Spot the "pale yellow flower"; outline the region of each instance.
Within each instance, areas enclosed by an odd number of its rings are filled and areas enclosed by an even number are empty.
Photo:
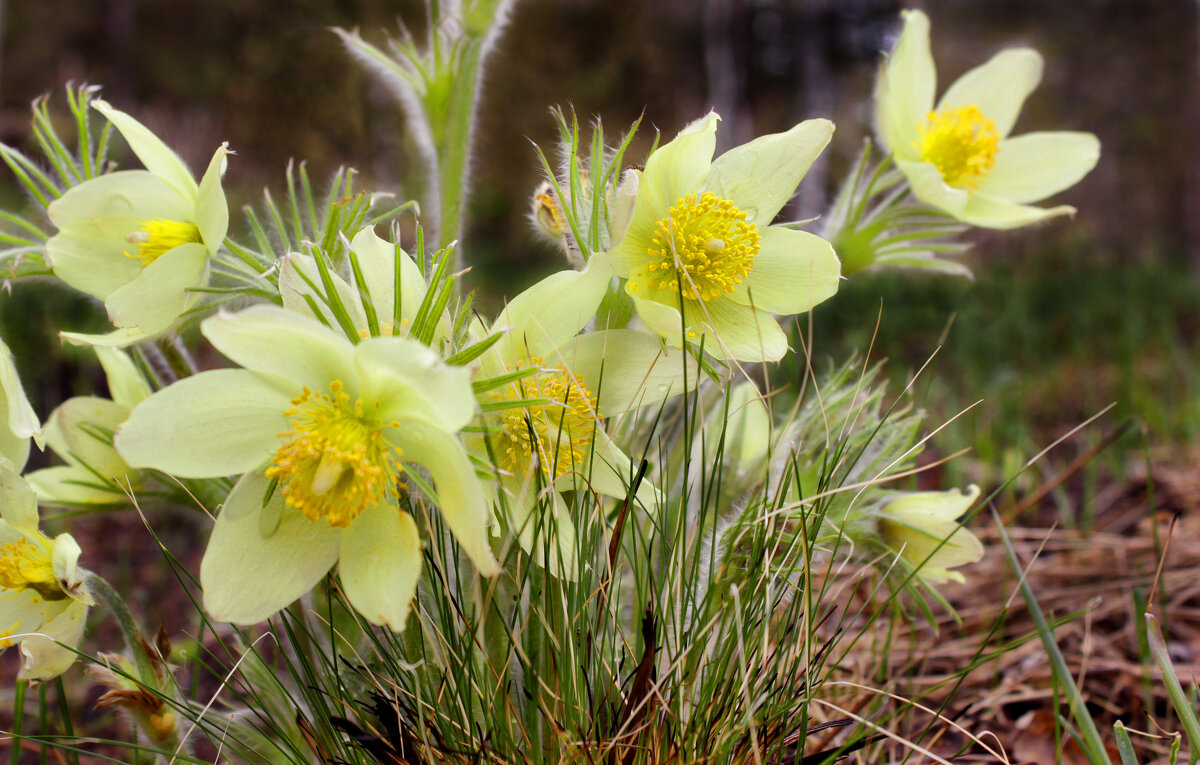
[[[887,503],[879,512],[879,531],[884,543],[897,552],[903,560],[913,567],[921,578],[930,583],[941,583],[951,580],[961,582],[965,581],[963,575],[948,569],[981,560],[984,551],[982,544],[972,532],[960,525],[957,519],[973,505],[980,493],[979,487],[971,485],[965,494],[958,490],[907,493]]]
[[[897,43],[881,69],[876,88],[876,132],[919,199],[964,222],[985,228],[1008,229],[1075,212],[1067,204],[1045,209],[1030,205],[1074,185],[1094,167],[1099,157],[1099,141],[1090,133],[1059,131],[1037,132],[1009,137],[1023,103],[1042,78],[1042,58],[1034,49],[1006,49],[956,80],[935,104],[936,73],[930,47],[929,20],[923,12],[912,10],[904,11],[904,29]]]
[[[73,649],[82,637],[88,608],[94,602],[85,582],[87,574],[77,566],[81,548],[69,534],[60,534],[52,540],[40,532],[37,505],[34,493],[21,477],[4,465],[0,465],[0,650],[19,643],[24,660],[19,676],[32,680],[50,679],[64,672],[77,658]]]

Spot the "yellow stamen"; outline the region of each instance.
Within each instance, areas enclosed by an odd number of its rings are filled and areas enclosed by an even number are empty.
[[[517,475],[525,475],[535,458],[543,473],[549,480],[554,480],[574,470],[583,470],[585,458],[592,448],[598,416],[596,400],[582,381],[565,371],[547,370],[519,381],[503,392],[492,394],[498,400],[547,399],[555,403],[509,410],[503,413],[503,425],[496,438],[501,466]],[[541,367],[542,359],[534,357],[530,365]]]
[[[676,201],[668,216],[658,221],[648,254],[653,260],[649,266],[652,277],[656,271],[659,278],[651,283],[660,290],[676,291],[682,288],[683,296],[690,300],[708,301],[732,292],[751,272],[755,257],[760,249],[760,235],[755,224],[746,220],[747,215],[730,201],[709,192],[700,195],[690,194]],[[631,283],[631,289],[637,289],[636,283]]]
[[[32,542],[25,536],[15,542],[0,545],[0,588],[16,591],[27,590],[35,591],[48,601],[61,600],[67,597],[55,575],[52,562],[52,545],[47,539],[45,545],[39,545]]]
[[[1000,140],[1000,136],[993,121],[981,113],[977,106],[970,105],[929,113],[926,122],[918,127],[921,138],[914,142],[923,160],[936,166],[947,184],[962,189],[974,189],[993,167]]]
[[[142,228],[126,237],[126,241],[138,247],[136,252],[125,252],[126,257],[138,259],[143,266],[147,266],[169,251],[183,244],[202,242],[199,230],[194,223],[160,219],[153,219],[144,222]]]
[[[299,510],[311,521],[325,519],[332,527],[345,528],[365,510],[381,501],[390,488],[393,494],[404,488],[398,479],[401,450],[382,437],[384,427],[399,427],[399,422],[383,423],[360,397],[352,401],[341,381],[333,381],[328,395],[306,389],[292,401],[293,407],[283,412],[294,429],[280,436],[288,439],[278,450],[265,475],[279,480],[286,504]]]

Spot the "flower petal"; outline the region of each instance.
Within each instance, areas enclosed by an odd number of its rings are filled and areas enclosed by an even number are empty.
[[[638,470],[632,461],[608,435],[597,429],[591,451],[591,458],[586,476],[569,475],[563,477],[571,481],[563,488],[574,488],[574,483],[582,483],[583,478],[591,489],[601,494],[623,500],[629,496],[629,491],[636,477]],[[646,478],[639,484],[635,497],[650,514],[657,513],[661,501],[651,479]]]
[[[205,320],[201,326],[202,333],[223,354],[246,369],[280,376],[316,391],[327,392],[332,381],[341,380],[352,395],[358,392],[352,388],[355,379],[350,342],[314,320],[270,305],[258,305],[235,314],[222,312]]]
[[[253,624],[264,620],[306,593],[329,571],[338,558],[340,532],[323,521],[309,521],[300,513],[285,507],[281,492],[275,491],[265,509],[261,501],[270,482],[257,474],[239,482],[227,501],[225,510],[219,514],[201,564],[200,577],[206,610],[214,619],[240,624]],[[265,512],[280,513],[280,522],[274,533],[265,538],[261,532],[259,516]]]
[[[280,271],[279,290],[284,309],[317,320],[329,327],[338,326],[338,321],[324,299],[324,289],[316,263],[310,255],[293,252],[284,257]],[[360,330],[366,330],[368,325],[355,289],[336,273],[331,273],[330,277],[338,297],[356,328]],[[308,298],[310,298],[318,313],[314,314]]]
[[[703,189],[731,201],[748,216],[748,220],[760,228],[768,226],[794,194],[798,185],[812,164],[831,140],[834,130],[833,122],[825,119],[809,119],[783,133],[764,135],[724,153],[713,162]]]
[[[39,521],[36,496],[26,481],[15,471],[0,463],[0,520],[14,529],[28,533],[36,533]]]
[[[651,154],[647,159],[638,190],[639,201],[645,199],[657,210],[665,211],[680,197],[697,189],[708,175],[715,149],[715,135],[717,123],[720,118],[714,111],[684,127],[674,139]],[[636,210],[633,225],[638,225]]]
[[[98,477],[83,467],[59,466],[34,471],[25,475],[26,479],[42,502],[73,505],[126,503],[129,499],[124,492],[116,488],[105,488]]]
[[[524,551],[532,557],[537,565],[563,579],[572,580],[576,578],[579,539],[571,516],[559,491],[545,487],[539,494],[539,483],[535,473],[523,477],[505,478],[501,481],[509,497],[504,506],[507,510],[506,519],[510,532],[515,535]]]
[[[84,576],[78,566],[78,560],[82,551],[75,539],[69,534],[63,533],[54,538],[52,550],[52,566],[55,578],[66,593],[91,604],[91,597],[85,593],[80,594],[80,586],[84,580]]]
[[[639,179],[632,217],[623,236],[611,252],[613,271],[623,277],[628,277],[630,272],[646,259],[657,222],[668,215],[672,204],[680,198],[698,189],[708,173],[715,148],[715,134],[718,117],[714,111],[685,127],[674,140],[661,147],[649,156]]]
[[[97,99],[91,102],[91,106],[105,116],[123,136],[131,149],[148,170],[161,178],[194,203],[197,193],[196,184],[189,170],[179,156],[147,128],[128,114],[114,108],[103,100]]]
[[[953,187],[946,184],[941,173],[935,165],[927,162],[897,159],[896,163],[906,177],[915,196],[922,201],[947,213],[960,220],[967,205],[969,196],[966,190]]]
[[[227,167],[228,144],[222,144],[214,154],[200,183],[198,189],[194,218],[203,242],[210,252],[214,252],[222,246],[227,232],[229,220],[228,207],[221,181]]]
[[[601,417],[613,417],[639,407],[653,404],[683,392],[685,380],[696,381],[698,372],[694,359],[682,351],[665,347],[660,337],[634,330],[622,329],[587,333],[576,338],[554,354],[554,362],[560,361],[566,368],[571,369],[598,398],[597,407]]]
[[[835,294],[840,283],[840,263],[829,242],[811,233],[780,227],[769,227],[761,231],[761,249],[755,257],[751,272],[743,283],[736,288],[730,299],[776,314],[789,315],[805,312]]]
[[[706,352],[717,358],[755,362],[760,361],[777,361],[785,355],[788,349],[787,337],[773,317],[768,313],[740,305],[727,298],[708,302],[706,314],[703,318],[697,316],[696,323],[701,325],[707,338],[704,348]]]
[[[38,631],[40,634],[22,639],[20,650],[25,660],[18,674],[19,679],[44,681],[56,677],[66,671],[78,659],[78,654],[72,649],[80,643],[86,623],[87,606],[79,601],[71,600],[62,611],[42,624]]]
[[[33,437],[41,447],[44,443],[41,424],[24,391],[11,352],[6,344],[0,339],[0,457],[9,459],[17,470],[23,468],[29,453],[28,438]]]
[[[385,625],[396,633],[403,630],[416,589],[422,566],[421,543],[415,522],[409,514],[390,504],[381,504],[367,510],[342,532],[339,560],[340,581],[347,597],[356,610],[372,623]]]
[[[377,416],[385,421],[418,419],[433,423],[445,430],[455,432],[466,426],[475,417],[476,405],[468,368],[445,365],[431,349],[416,341],[401,337],[380,337],[367,340],[354,348],[354,360],[364,399],[378,401],[380,406]]]
[[[125,254],[132,246],[122,237],[137,230],[141,220],[134,218],[99,218],[76,220],[64,225],[61,231],[46,243],[46,253],[56,276],[72,287],[103,300],[116,290],[136,277],[142,268],[138,260]]]
[[[589,260],[585,271],[564,270],[545,278],[516,296],[501,313],[493,327],[510,327],[510,332],[496,345],[505,361],[513,362],[536,356],[544,356],[579,333],[594,316],[611,280],[612,273],[605,255],[597,254]]]
[[[147,333],[136,327],[128,327],[126,328],[119,328],[105,334],[89,334],[69,332],[59,332],[60,338],[75,345],[85,345],[96,347],[122,348],[149,339],[152,333]]]
[[[1042,58],[1035,50],[1022,48],[1001,51],[983,64],[963,74],[946,91],[938,104],[938,110],[970,105],[976,105],[982,114],[992,120],[1001,137],[1007,136],[1015,123],[1024,101],[1040,82],[1043,66]]]
[[[924,122],[933,105],[936,87],[936,72],[930,46],[930,24],[927,16],[921,11],[910,10],[903,12],[904,28],[895,47],[881,68],[877,79],[876,100],[877,134],[882,141],[898,158],[915,159],[918,155],[913,143],[918,136],[917,127]]]
[[[118,349],[103,347],[96,347],[95,352],[105,374],[112,400],[119,404],[131,408],[151,394],[148,384],[138,371],[129,355]]]
[[[410,321],[415,317],[427,291],[427,286],[419,268],[410,255],[397,245],[386,241],[375,234],[373,228],[367,227],[356,234],[351,243],[351,248],[358,257],[359,265],[373,305],[381,323],[392,322],[394,316],[397,269],[399,269],[401,309],[401,317]],[[393,334],[400,334],[401,327],[393,327]]]
[[[195,207],[193,202],[155,174],[145,170],[125,170],[102,175],[70,188],[47,208],[47,216],[60,230],[72,222],[101,218],[131,218],[141,221],[157,218],[180,221],[193,220]]]
[[[1011,138],[1001,143],[994,165],[979,187],[979,193],[1017,203],[1036,202],[1072,186],[1093,169],[1099,159],[1100,147],[1098,139],[1090,133],[1062,131],[1028,133]]]
[[[84,465],[103,478],[109,480],[123,478],[127,468],[113,447],[109,438],[128,417],[130,409],[107,399],[95,397],[73,397],[62,404],[52,413],[47,423],[47,439],[53,449],[71,465]],[[92,483],[98,483],[100,479],[93,476]]]
[[[192,288],[202,286],[207,279],[209,251],[200,243],[188,243],[173,248],[142,269],[141,273],[131,281],[111,293],[105,301],[110,318],[118,328],[136,327],[149,336],[168,330],[195,298],[188,291]]]
[[[130,466],[155,468],[183,478],[215,477],[243,473],[260,467],[270,460],[279,443],[278,435],[288,429],[283,413],[298,389],[287,391],[287,381],[274,380],[243,370],[216,370],[204,372],[181,380],[156,393],[135,407],[115,438],[116,449]]]
[[[1076,211],[1074,207],[1065,205],[1047,208],[1018,204],[977,192],[973,194],[960,219],[967,223],[984,228],[999,229],[1010,229],[1024,226],[1062,215],[1073,215]]]
[[[453,436],[431,425],[414,421],[402,422],[400,427],[386,430],[387,438],[403,449],[403,460],[420,463],[432,477],[439,507],[447,525],[481,574],[488,576],[498,573],[500,568],[493,555],[488,541],[490,517],[479,482],[471,463],[459,441]]]

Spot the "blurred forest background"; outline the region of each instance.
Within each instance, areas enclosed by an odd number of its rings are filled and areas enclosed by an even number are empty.
[[[1054,200],[1079,207],[1078,217],[1016,232],[969,232],[974,280],[891,272],[858,276],[813,315],[815,359],[843,361],[854,351],[865,352],[882,305],[883,322],[872,358],[890,357],[891,376],[901,384],[944,341],[935,373],[918,386],[919,401],[944,420],[979,398],[987,401],[941,436],[950,451],[970,443],[976,454],[955,469],[976,480],[991,478],[1113,400],[1120,402],[1114,419],[1146,423],[1155,444],[1188,444],[1200,426],[1197,332],[1200,327],[1200,137],[1198,5],[1190,0],[930,0],[910,3],[931,15],[940,88],[1005,46],[1032,45],[1045,56],[1045,78],[1024,109],[1016,130],[1071,129],[1096,132],[1104,146],[1100,164],[1082,183]],[[533,237],[526,219],[529,195],[541,178],[532,142],[553,149],[552,105],[572,107],[584,123],[599,115],[614,138],[641,114],[645,125],[629,157],[640,161],[657,127],[667,138],[712,107],[723,115],[719,150],[811,117],[830,116],[838,126],[832,147],[802,186],[791,216],[819,216],[870,130],[873,80],[881,51],[893,44],[903,3],[879,0],[520,0],[487,72],[464,246],[474,282],[495,305],[563,263],[553,249]],[[100,83],[108,100],[145,122],[199,170],[221,140],[234,147],[226,184],[234,208],[257,199],[263,185],[279,190],[289,159],[304,159],[314,179],[325,178],[342,164],[359,169],[364,185],[406,196],[403,119],[387,91],[352,62],[328,27],[358,28],[372,42],[399,33],[401,19],[415,35],[424,33],[424,3],[413,0],[0,0],[0,140],[24,149],[29,147],[29,102],[45,92],[61,107],[66,81]],[[59,346],[56,331],[103,324],[102,309],[63,288],[20,284],[0,300],[0,331],[13,348],[35,406],[43,417],[64,397],[104,387],[84,352]],[[23,204],[11,177],[0,177],[0,201],[8,207]]]

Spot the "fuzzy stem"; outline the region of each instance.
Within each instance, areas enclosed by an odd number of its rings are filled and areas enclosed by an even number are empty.
[[[115,617],[132,655],[138,674],[138,681],[142,684],[153,688],[157,686],[154,664],[145,651],[145,643],[139,628],[123,599],[106,580],[95,574],[90,574],[88,581],[92,590]]]

